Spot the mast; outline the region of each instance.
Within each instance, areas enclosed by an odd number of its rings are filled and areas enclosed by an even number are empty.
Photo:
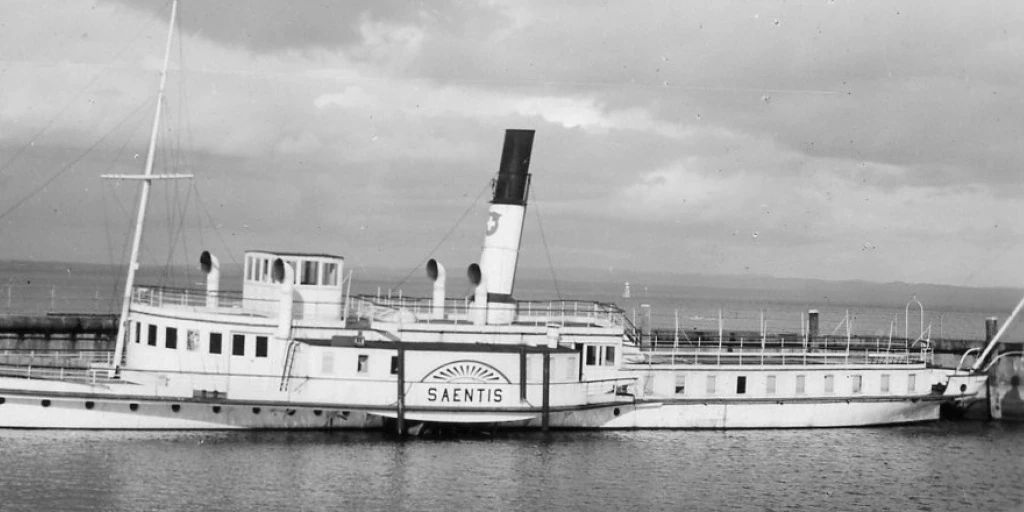
[[[1024,307],[1024,298],[1022,298],[1015,307],[1006,321],[988,343],[981,354],[977,358],[971,369],[976,372],[981,369],[985,361],[1000,341],[1003,335]]]
[[[152,173],[155,157],[155,152],[163,101],[177,10],[177,0],[173,0],[163,62],[160,78],[155,111],[143,175],[104,175],[105,178],[142,180],[142,185],[133,237],[130,259],[126,278],[115,346],[113,369],[115,373],[121,365],[121,361],[130,331],[127,324],[130,304],[135,275],[139,265],[138,260],[143,228],[152,179],[161,179],[191,177],[184,175],[168,175],[154,177]]]

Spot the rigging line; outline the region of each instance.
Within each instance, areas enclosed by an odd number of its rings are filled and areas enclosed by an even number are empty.
[[[539,231],[547,260],[550,273],[556,293],[558,299],[561,300],[562,296],[552,260],[549,247],[548,245],[543,227],[542,220],[537,197],[535,189],[532,191],[533,199],[533,208],[535,212],[535,216],[537,220]]]
[[[179,239],[184,246],[186,262],[185,269],[185,278],[188,279],[189,275],[188,271],[187,258],[189,253],[187,246],[187,237],[183,236],[185,220],[186,220],[185,210],[186,210],[191,197],[191,189],[190,187],[184,200],[182,209],[177,217],[178,225],[172,240],[172,245],[168,251],[168,255],[166,264],[167,268],[170,268],[174,254],[174,247],[176,247]],[[176,201],[179,192],[175,190]],[[176,189],[181,185],[176,183]]]
[[[123,125],[129,118],[133,116],[150,103],[153,99],[147,99],[141,103],[127,115],[120,120],[116,125],[106,132],[103,136],[70,162],[65,165],[41,184],[20,200],[0,214],[0,221],[42,191],[51,183],[73,167],[94,149],[107,139],[106,138]]]
[[[43,128],[34,133],[28,142],[19,148],[2,164],[0,164],[0,174],[3,174],[9,167],[15,161],[45,133],[76,103],[78,99],[98,81],[109,70],[114,68],[114,63],[103,68],[95,74],[91,80],[82,88],[45,124]],[[129,48],[133,47],[135,43],[143,33],[147,33],[151,31],[151,27],[145,25],[140,31],[133,36],[129,41],[112,56],[110,60],[114,61]]]
[[[231,249],[231,246],[227,244],[221,232],[209,211],[204,200],[203,202],[200,192],[197,187],[196,194],[197,202],[201,207],[214,231],[218,239],[227,252],[229,258],[233,264],[237,265],[238,261],[235,257]]]
[[[454,232],[465,218],[476,205],[482,196],[491,186],[491,182],[489,180],[476,196],[472,202],[461,215],[455,223],[436,245],[426,255],[428,258],[434,254]],[[399,288],[406,283],[411,276],[419,269],[419,264],[408,272],[393,288]]]

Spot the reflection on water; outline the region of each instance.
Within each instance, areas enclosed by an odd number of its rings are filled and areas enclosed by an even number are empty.
[[[943,422],[907,427],[820,430],[676,431],[515,433],[486,437],[399,441],[377,433],[268,432],[168,433],[142,432],[0,431],[0,509],[5,510],[254,510],[446,510],[458,507],[471,510],[650,510],[713,509],[723,510],[856,509],[926,510],[971,509],[1003,510],[1024,504],[1024,425]]]

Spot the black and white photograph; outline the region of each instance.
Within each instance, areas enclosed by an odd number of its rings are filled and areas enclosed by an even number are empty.
[[[999,0],[814,1],[258,0],[6,0],[0,4],[0,511],[276,510],[709,511],[1024,510],[1024,20],[1024,4]]]

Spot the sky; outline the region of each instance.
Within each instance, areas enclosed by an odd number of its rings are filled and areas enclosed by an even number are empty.
[[[627,277],[632,272],[694,273],[1018,287],[1024,283],[1024,178],[1024,65],[1024,4],[1009,1],[761,2],[331,1],[185,1],[180,5],[157,153],[156,173],[195,173],[193,181],[155,184],[144,244],[143,263],[195,260],[203,247],[236,262],[246,248],[342,254],[350,267],[414,268],[437,256],[454,275],[479,258],[491,178],[497,170],[505,128],[534,129],[533,180],[519,265],[537,269],[591,269]],[[100,180],[100,173],[142,173],[171,5],[163,0],[5,0],[0,12],[0,259],[124,262],[138,186],[135,182]]]

